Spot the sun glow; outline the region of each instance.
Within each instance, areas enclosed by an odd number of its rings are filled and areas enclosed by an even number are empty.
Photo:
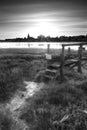
[[[49,19],[37,19],[37,20],[33,22],[35,22],[34,26],[28,29],[29,33],[33,36],[35,37],[41,34],[45,35],[43,36],[49,36],[47,35],[54,36],[55,35],[56,36],[58,30],[55,25],[56,24],[52,24],[54,23]]]
[[[41,32],[46,35],[49,34],[50,34],[51,30],[52,28],[53,30],[53,26],[50,22],[44,21],[42,21],[38,23],[38,31]]]

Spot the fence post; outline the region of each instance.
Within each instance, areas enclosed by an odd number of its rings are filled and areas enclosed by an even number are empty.
[[[64,79],[64,74],[63,70],[64,66],[64,46],[62,44],[62,54],[60,56],[61,60],[60,67],[60,73],[61,83]]]
[[[68,49],[68,55],[70,58],[71,51],[70,46]]]
[[[47,44],[47,53],[50,53],[50,44]]]
[[[79,56],[78,63],[78,72],[81,73],[82,73],[81,65],[82,53],[82,45],[79,46],[78,55]]]

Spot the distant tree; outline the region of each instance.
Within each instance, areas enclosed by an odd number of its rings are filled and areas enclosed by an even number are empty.
[[[51,41],[50,40],[50,36],[47,36],[46,39],[47,42]]]
[[[38,40],[42,42],[46,40],[45,36],[43,35],[41,35],[37,37]]]

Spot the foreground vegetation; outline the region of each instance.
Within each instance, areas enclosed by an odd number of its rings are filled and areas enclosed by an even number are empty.
[[[83,83],[82,83],[78,81],[83,80],[83,76],[79,76],[81,75],[75,73],[75,75],[72,71],[66,73],[66,77],[69,78],[63,84],[59,84],[58,81],[54,81],[47,83],[49,84],[44,85],[44,89],[43,87],[40,92],[36,93],[31,101],[31,106],[27,104],[27,106],[23,110],[21,115],[20,118],[26,121],[29,126],[31,130],[71,130],[86,130],[87,128],[87,103],[86,105],[87,99],[87,84],[86,77],[84,77],[85,79]],[[29,100],[30,102],[30,99]]]
[[[24,86],[22,85],[24,80],[27,80],[32,81],[39,70],[43,69],[44,67],[43,60],[43,56],[42,59],[39,56],[35,57],[37,56],[27,55],[26,56],[23,54],[19,55],[15,54],[17,55],[9,54],[11,55],[1,55],[0,60],[0,102],[4,102],[10,99],[12,95],[17,91],[15,90],[22,88],[21,86]]]
[[[6,106],[6,104],[10,101],[13,96],[18,90],[21,91],[24,89],[23,81],[25,80],[30,81],[34,81],[35,76],[39,71],[44,69],[46,64],[44,58],[45,57],[41,57],[33,55],[33,56],[29,55],[29,54],[25,56],[24,54],[16,55],[11,54],[9,55],[4,55],[0,57],[0,130],[25,130],[26,127],[26,130],[86,130],[87,128],[87,98],[87,76],[83,74],[78,73],[73,70],[69,70],[68,68],[64,70],[65,76],[65,81],[62,83],[59,82],[59,79],[51,81],[44,83],[44,86],[37,92],[32,96],[34,97],[29,97],[26,101],[25,106],[16,111],[16,117]],[[44,82],[42,81],[40,80],[40,82]]]

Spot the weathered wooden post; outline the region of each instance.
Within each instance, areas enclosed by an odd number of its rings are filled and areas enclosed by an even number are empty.
[[[47,53],[50,53],[50,44],[47,44]]]
[[[71,52],[70,46],[68,49],[68,56],[70,56]]]
[[[63,70],[64,66],[64,45],[62,45],[62,54],[60,56],[61,60],[60,67],[60,73],[61,83],[64,79],[64,74]]]
[[[47,67],[49,65],[51,60],[52,60],[52,55],[50,53],[50,44],[47,44],[47,52],[46,56],[47,62]]]
[[[79,56],[78,63],[78,72],[81,73],[82,73],[81,65],[82,53],[82,45],[79,46],[78,55]]]

